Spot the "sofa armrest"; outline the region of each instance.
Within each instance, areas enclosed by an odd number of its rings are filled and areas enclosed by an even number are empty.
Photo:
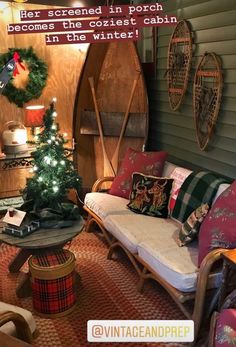
[[[110,176],[111,177],[104,177],[97,180],[96,181],[93,185],[92,190],[92,192],[98,192],[101,188],[104,183],[111,182],[114,180],[114,177]]]
[[[210,272],[211,272],[212,268],[221,258],[221,254],[225,252],[227,250],[220,248],[219,249],[215,249],[208,253],[203,260],[200,266],[198,276],[197,287],[196,291],[195,300],[194,310],[192,316],[193,321],[194,319],[195,327],[195,337],[196,337],[199,331],[204,309],[205,298],[207,290],[207,284]]]
[[[17,337],[25,341],[30,343],[32,340],[32,335],[28,324],[24,317],[18,313],[10,311],[7,311],[0,313],[0,327],[5,324],[11,321],[14,323],[16,329]]]
[[[194,310],[192,317],[195,323],[195,337],[198,334],[203,313],[206,293],[207,289],[207,283],[209,276],[210,273],[213,267],[221,258],[222,261],[222,259],[221,255],[229,250],[227,249],[219,248],[213,250],[206,255],[201,264],[199,270],[197,286],[195,301]]]

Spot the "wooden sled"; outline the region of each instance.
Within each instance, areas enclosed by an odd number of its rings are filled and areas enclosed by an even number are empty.
[[[148,120],[148,104],[147,93],[141,66],[134,42],[126,42],[97,43],[90,45],[79,83],[74,110],[74,135],[77,145],[76,159],[81,177],[82,176],[84,188],[86,191],[90,190],[94,181],[99,177],[110,175],[110,163],[115,176],[125,152],[128,147],[141,150],[145,146],[147,138]]]

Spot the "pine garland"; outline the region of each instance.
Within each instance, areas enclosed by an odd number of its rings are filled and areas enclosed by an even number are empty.
[[[24,89],[20,88],[16,88],[13,83],[13,78],[9,81],[4,90],[2,94],[6,96],[10,102],[14,103],[19,107],[23,107],[24,103],[25,103],[33,99],[39,98],[46,83],[48,72],[47,65],[40,59],[37,56],[34,52],[32,47],[26,49],[10,48],[7,53],[0,55],[0,67],[3,67],[13,56],[14,52],[18,52],[20,59],[26,61],[29,72],[28,79],[28,83]]]

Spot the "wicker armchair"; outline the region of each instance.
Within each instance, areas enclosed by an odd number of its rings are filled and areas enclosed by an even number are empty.
[[[15,336],[20,339],[26,342],[30,343],[37,334],[36,329],[36,324],[31,312],[22,308],[2,302],[0,302],[0,332],[8,335]]]

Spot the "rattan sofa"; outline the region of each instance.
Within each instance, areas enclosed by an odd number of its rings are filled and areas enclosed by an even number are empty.
[[[134,213],[126,207],[129,200],[108,194],[102,190],[103,184],[108,182],[112,182],[113,177],[106,177],[96,181],[91,192],[85,195],[84,208],[89,214],[86,226],[86,231],[91,231],[95,230],[103,234],[109,245],[108,259],[112,259],[114,253],[118,248],[122,248],[130,260],[139,275],[138,290],[142,291],[145,280],[151,278],[155,280],[163,286],[181,309],[187,319],[193,319],[195,324],[195,337],[197,337],[202,321],[205,310],[206,294],[210,288],[215,288],[219,287],[221,280],[221,266],[219,266],[217,271],[211,271],[219,261],[223,249],[218,249],[214,250],[206,256],[200,267],[197,266],[198,246],[197,241],[193,242],[187,247],[179,247],[176,242],[174,236],[178,231],[180,226],[177,222],[170,218],[166,219],[151,217]],[[168,177],[176,166],[167,162],[164,169],[163,176]],[[221,184],[215,197],[214,202],[217,198],[228,186],[227,184]],[[193,300],[193,310],[189,310],[189,300]],[[94,228],[94,224],[100,228]]]

